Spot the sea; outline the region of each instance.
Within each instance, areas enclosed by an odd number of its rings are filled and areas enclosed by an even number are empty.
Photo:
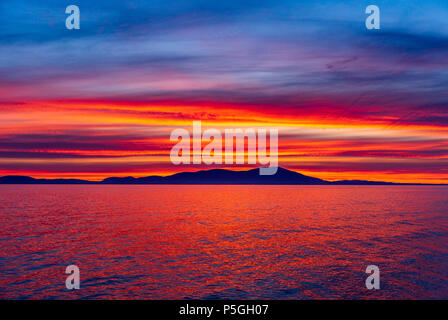
[[[9,299],[448,299],[448,186],[336,186],[164,185],[0,185],[0,299]],[[72,265],[79,267],[80,290],[69,290],[66,286],[66,267]],[[380,289],[366,288],[367,268],[370,264],[378,267]]]

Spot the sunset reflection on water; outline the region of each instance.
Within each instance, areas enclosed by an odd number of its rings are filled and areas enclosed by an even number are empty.
[[[0,190],[0,252],[0,298],[39,299],[70,299],[75,298],[98,299],[181,299],[186,298],[223,299],[422,298],[448,298],[448,188],[443,186],[163,186],[1,185]],[[65,288],[65,266],[76,264],[81,270],[81,290],[69,291]],[[381,269],[381,289],[372,291],[365,288],[365,268],[372,263]]]

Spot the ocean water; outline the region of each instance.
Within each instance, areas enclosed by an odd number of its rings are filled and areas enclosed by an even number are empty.
[[[0,185],[0,299],[283,299],[448,299],[448,187],[440,186],[164,186]],[[69,291],[65,286],[65,267],[72,264],[80,267],[81,289]],[[379,266],[381,289],[366,290],[366,267],[373,264]]]

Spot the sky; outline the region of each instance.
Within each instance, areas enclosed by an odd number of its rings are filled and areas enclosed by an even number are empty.
[[[169,1],[60,1],[1,0],[0,8],[0,175],[26,175],[42,178],[79,178],[99,180],[109,176],[144,176],[214,168],[206,165],[172,165],[168,154],[174,143],[169,140],[171,131],[177,128],[191,128],[193,121],[201,121],[204,128],[247,128],[270,127],[279,129],[279,166],[327,180],[357,179],[402,182],[448,183],[448,4],[447,0],[343,1],[228,1],[207,0]],[[65,7],[72,4],[80,8],[81,21],[80,30],[67,30]],[[367,30],[365,8],[372,3],[380,8],[380,30]],[[242,170],[250,166],[239,165],[224,168]]]

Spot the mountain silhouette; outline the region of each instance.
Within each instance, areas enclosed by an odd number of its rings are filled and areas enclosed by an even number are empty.
[[[31,177],[25,176],[3,176],[5,177],[0,177],[0,184],[94,184],[95,182],[85,180],[75,179],[36,179]]]
[[[314,184],[328,184],[328,182],[317,178],[306,176],[296,172],[287,170],[283,168],[278,168],[276,175],[259,175],[259,169],[254,169],[246,171],[234,171],[222,169],[202,170],[203,171],[177,173],[167,177],[153,176],[141,178],[126,177],[124,178],[107,178],[101,182],[105,184],[252,184],[264,184],[268,185],[275,184],[301,184],[305,185]]]
[[[289,170],[279,167],[275,175],[259,175],[259,169],[253,169],[246,171],[235,171],[223,169],[218,169],[204,170],[193,172],[184,172],[178,173],[168,176],[151,176],[138,178],[132,177],[110,177],[100,181],[91,181],[76,179],[37,179],[26,176],[8,176],[0,177],[0,184],[93,184],[97,185],[112,184],[134,185],[157,184],[175,184],[196,185],[200,184],[221,185],[229,184],[240,185],[413,185],[408,183],[397,183],[373,181],[357,180],[328,181],[304,175],[294,171]]]

